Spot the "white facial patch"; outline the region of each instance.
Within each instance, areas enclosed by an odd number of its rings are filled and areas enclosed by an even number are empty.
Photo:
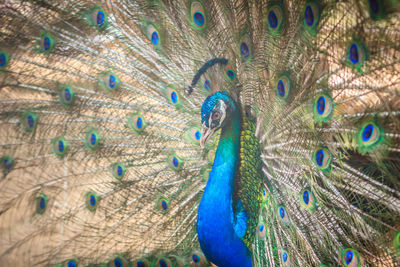
[[[221,104],[220,106],[220,110],[222,113],[222,114],[220,121],[220,125],[223,122],[226,116],[226,107],[227,109],[225,102],[223,100],[219,100],[220,104]]]

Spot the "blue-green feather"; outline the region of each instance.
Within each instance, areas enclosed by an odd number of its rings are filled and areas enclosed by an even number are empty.
[[[239,161],[239,149],[241,122],[240,112],[231,98],[224,93],[217,92],[212,96],[207,98],[202,107],[202,118],[204,122],[203,115],[208,116],[214,106],[221,98],[232,107],[232,112],[227,120],[226,124],[222,127],[220,140],[217,149],[213,166],[200,204],[198,213],[197,230],[199,242],[204,253],[210,261],[219,266],[252,266],[252,259],[251,252],[241,238],[245,232],[247,217],[244,210],[240,208],[241,204],[237,202],[239,206],[238,212],[234,212],[233,206],[235,202],[234,195],[235,178]],[[228,248],[225,244],[230,244]]]

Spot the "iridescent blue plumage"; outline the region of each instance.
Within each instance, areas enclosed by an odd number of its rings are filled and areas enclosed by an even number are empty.
[[[198,26],[202,26],[204,23],[204,15],[199,12],[196,12],[194,15],[194,20],[195,22]]]
[[[243,56],[246,58],[249,56],[249,48],[247,44],[245,43],[247,42],[242,42],[240,48],[240,50]]]
[[[326,102],[325,98],[326,97],[322,96],[317,100],[317,110],[318,114],[321,114],[319,115],[323,114],[324,110],[325,110]]]
[[[351,61],[353,64],[357,64],[359,60],[358,49],[357,45],[356,44],[352,44],[350,48],[350,55],[349,57]]]
[[[314,15],[312,9],[312,7],[311,6],[307,6],[305,10],[305,20],[308,26],[312,26],[314,22]]]
[[[222,100],[226,102],[230,101],[233,105],[233,100],[231,100],[229,96],[224,92],[216,92],[214,95],[207,97],[205,101],[203,103],[201,110],[201,117],[202,123],[205,123],[207,127],[208,125],[208,119],[215,106],[218,102],[220,100]]]
[[[4,66],[6,62],[6,58],[5,54],[0,54],[0,67],[3,67]]]
[[[268,15],[268,21],[271,27],[272,28],[276,28],[278,24],[278,19],[276,15],[275,11],[271,10],[269,14]]]
[[[366,142],[370,140],[374,130],[374,126],[372,124],[368,124],[365,128],[362,134],[362,140]]]
[[[157,32],[155,31],[154,31],[151,36],[151,40],[154,45],[157,45],[159,41],[159,37]]]
[[[235,201],[234,196],[234,190],[235,178],[239,161],[239,145],[241,121],[240,112],[235,103],[226,93],[217,92],[213,95],[208,97],[203,104],[201,111],[202,120],[202,124],[211,127],[214,121],[210,124],[209,122],[221,101],[226,105],[226,117],[217,128],[221,127],[221,135],[214,162],[199,208],[198,214],[197,227],[198,238],[203,252],[210,261],[219,266],[252,266],[252,258],[251,253],[241,238],[244,236],[247,227],[246,223],[249,218],[243,208],[240,200]],[[234,203],[237,203],[235,210],[233,207]]]

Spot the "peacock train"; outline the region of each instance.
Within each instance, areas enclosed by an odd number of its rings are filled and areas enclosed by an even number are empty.
[[[198,267],[347,266],[400,266],[400,0],[189,0],[0,0],[0,266],[105,267]]]

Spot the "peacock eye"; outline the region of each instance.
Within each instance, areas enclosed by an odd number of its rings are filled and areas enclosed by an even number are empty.
[[[342,253],[342,261],[344,264],[344,266],[354,267],[358,266],[362,266],[358,263],[360,263],[360,255],[358,251],[352,248],[347,248],[349,249],[345,249]]]
[[[149,24],[147,27],[147,36],[148,38],[151,42],[155,48],[159,48],[160,46],[161,41],[161,37],[159,32],[156,27],[152,24]]]
[[[244,60],[247,60],[251,58],[251,50],[252,48],[250,36],[247,34],[243,35],[243,36],[240,41],[240,52]]]
[[[216,111],[212,113],[212,120],[219,120],[220,119],[222,115],[221,116],[221,112],[217,111]]]
[[[68,107],[69,106],[73,103],[75,96],[74,90],[69,85],[65,85],[65,86],[60,87],[59,92],[58,90],[59,102],[64,105]]]
[[[300,204],[305,208],[309,210],[310,212],[314,212],[316,210],[317,206],[317,202],[315,197],[313,193],[310,188],[305,188],[307,189],[302,190],[299,195],[300,200]]]
[[[261,238],[265,238],[266,231],[265,226],[266,225],[262,222],[259,222],[258,226],[257,227],[257,232],[256,230],[257,235]]]
[[[113,267],[123,267],[128,266],[127,260],[121,255],[119,255],[113,259],[109,262],[108,266]]]
[[[21,120],[21,124],[23,128],[24,131],[29,133],[35,130],[36,127],[38,122],[38,118],[34,113],[28,112],[26,113],[24,113]]]
[[[279,35],[281,32],[283,27],[284,21],[284,15],[283,8],[281,4],[272,4],[268,9],[267,21],[267,25],[270,32],[271,33],[275,35]]]
[[[193,2],[190,7],[191,17],[192,23],[195,28],[199,30],[201,30],[205,28],[207,23],[207,16],[205,12],[205,10],[203,6],[200,2]]]
[[[381,127],[377,121],[371,120],[369,120],[362,124],[361,128],[358,133],[358,138],[359,150],[362,154],[375,148],[382,142],[383,138],[383,131]]]
[[[133,130],[138,133],[143,132],[146,127],[146,122],[144,118],[141,114],[137,113],[135,113],[128,116],[128,126]]]
[[[131,266],[143,267],[147,267],[151,266],[148,260],[144,258],[140,259],[134,262],[135,263]]]
[[[315,99],[314,105],[313,110],[314,108],[314,119],[320,124],[323,122],[329,122],[329,121],[333,115],[334,107],[334,103],[332,97],[328,94],[330,93],[323,93],[318,95]]]
[[[303,10],[303,23],[305,30],[312,34],[310,35],[315,35],[317,34],[317,30],[320,19],[321,9],[319,2],[314,0],[307,0]]]
[[[63,264],[62,266],[65,267],[77,267],[79,264],[79,260],[77,259],[68,259],[70,260],[66,260]]]
[[[37,213],[42,214],[45,212],[47,204],[48,198],[46,195],[41,195],[37,197],[36,200],[37,201],[36,208]]]
[[[14,164],[14,159],[11,157],[7,156],[4,156],[0,158],[0,168],[4,168],[2,169],[6,171],[6,172],[11,171],[12,168]]]
[[[89,16],[89,24],[101,30],[102,29],[106,28],[108,23],[108,17],[106,11],[100,6],[94,6],[91,10]]]
[[[95,211],[98,205],[99,200],[99,196],[96,193],[92,192],[88,192],[86,195],[86,205],[87,209],[91,211]]]
[[[167,199],[163,198],[162,198],[158,200],[158,208],[163,212],[167,212],[169,207],[169,201]]]
[[[63,157],[66,153],[68,150],[68,145],[65,139],[61,136],[62,137],[57,137],[52,140],[52,147],[53,153],[57,155],[58,156]]]
[[[278,98],[286,102],[287,102],[288,98],[289,97],[292,85],[291,81],[288,75],[286,74],[284,74],[279,77],[276,85],[277,93]]]
[[[349,66],[359,71],[360,71],[365,63],[368,59],[368,51],[364,43],[363,43],[357,39],[356,39],[349,43],[347,50],[347,62]]]
[[[194,250],[191,255],[191,259],[196,265],[197,266],[203,266],[203,264],[206,264],[207,260],[203,253],[201,251],[197,250]]]
[[[100,140],[98,132],[94,129],[90,129],[90,130],[86,132],[85,139],[84,143],[87,148],[92,151],[96,149],[99,145],[99,142]]]
[[[332,154],[327,148],[319,147],[313,152],[313,161],[317,168],[322,171],[326,173],[329,173],[331,168],[331,165],[333,158]]]
[[[291,263],[290,255],[288,251],[284,249],[282,249],[281,254],[281,259],[282,265],[280,266],[292,266]]]
[[[169,258],[163,257],[161,257],[157,259],[157,263],[156,266],[165,267],[169,267],[173,266],[172,262]]]
[[[288,225],[289,223],[289,218],[287,214],[286,209],[283,205],[279,205],[278,208],[278,213],[279,218],[284,225]]]
[[[9,57],[8,53],[3,50],[0,49],[0,70],[5,69],[10,59],[10,57]]]
[[[126,170],[125,166],[121,163],[119,162],[115,162],[111,167],[111,171],[113,175],[117,180],[121,180],[124,177]]]
[[[200,144],[201,135],[201,131],[200,128],[196,127],[193,127],[191,128],[185,132],[185,139],[192,143],[197,145]]]
[[[45,52],[49,53],[54,47],[54,41],[52,37],[48,34],[42,34],[40,37],[40,43],[39,41],[40,47],[40,52]]]

